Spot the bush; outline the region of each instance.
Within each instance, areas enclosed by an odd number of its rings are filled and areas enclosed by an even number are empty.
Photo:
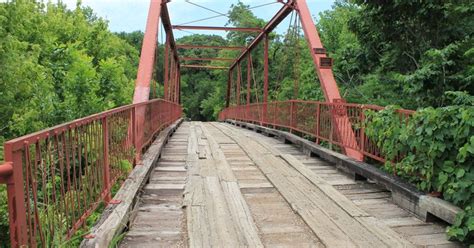
[[[419,109],[407,122],[401,121],[396,107],[392,106],[378,112],[367,112],[366,132],[368,137],[376,141],[387,161],[384,168],[413,183],[421,190],[427,192],[440,192],[444,199],[466,210],[458,215],[456,223],[449,229],[448,234],[451,238],[466,242],[472,242],[474,233],[474,196],[474,169],[473,165],[474,157],[474,97],[464,93],[451,93],[447,94],[451,99],[451,105],[444,107]]]

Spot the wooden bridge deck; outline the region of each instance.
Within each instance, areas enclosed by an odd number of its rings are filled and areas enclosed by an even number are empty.
[[[143,192],[129,231],[121,243],[122,247],[245,247],[410,247],[419,246],[442,247],[455,247],[459,244],[447,242],[443,225],[423,222],[391,202],[391,193],[367,181],[355,181],[331,165],[317,158],[306,156],[296,148],[275,139],[227,124],[215,123],[184,122],[166,145],[158,164]]]

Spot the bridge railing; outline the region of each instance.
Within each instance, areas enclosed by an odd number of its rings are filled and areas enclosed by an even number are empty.
[[[220,113],[219,118],[221,120],[229,119],[253,123],[285,130],[299,134],[308,138],[314,139],[317,143],[326,142],[331,145],[335,145],[342,149],[352,149],[361,152],[364,156],[382,162],[386,162],[377,145],[376,142],[367,137],[364,130],[365,115],[367,110],[380,111],[383,107],[372,105],[366,105],[346,103],[331,103],[314,101],[292,100],[287,101],[279,101],[273,102],[234,106],[225,109]],[[399,110],[401,121],[407,119],[414,112],[409,110]],[[338,121],[348,119],[350,121]],[[265,108],[267,110],[265,115],[264,113]]]
[[[55,243],[55,239],[70,237],[86,223],[86,219],[95,211],[101,202],[110,203],[112,186],[120,179],[125,179],[143,150],[161,130],[180,118],[182,111],[178,104],[162,100],[152,100],[150,101],[126,106],[90,116],[9,141],[5,143],[5,165],[0,166],[0,183],[7,184],[11,243],[13,247],[27,246],[32,247],[45,247]]]

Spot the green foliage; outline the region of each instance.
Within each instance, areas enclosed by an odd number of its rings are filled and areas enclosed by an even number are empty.
[[[106,21],[95,16],[92,10],[78,4],[75,10],[68,10],[64,4],[43,3],[43,1],[16,0],[0,4],[0,76],[0,161],[3,161],[3,141],[74,119],[126,104],[131,102],[138,61],[138,51],[130,40],[125,41],[109,31]],[[0,243],[9,240],[6,195],[6,188],[0,184]],[[47,212],[55,218],[62,218],[52,213],[56,210],[52,205]],[[56,225],[49,230],[60,232],[65,230],[58,230],[64,225]],[[59,247],[64,240],[49,240]]]
[[[67,10],[65,5],[22,0],[0,3],[0,37],[5,37],[0,40],[0,95],[0,128],[5,139],[8,139],[71,120],[131,102],[138,55],[137,50],[125,41],[108,31],[107,22],[95,16],[91,9],[78,5],[75,10]]]
[[[474,203],[474,169],[471,164],[474,159],[474,107],[473,103],[474,97],[462,92],[451,92],[447,94],[446,99],[450,99],[450,106],[437,108],[430,107],[418,110],[407,122],[400,119],[395,107],[390,107],[378,112],[367,112],[366,135],[376,141],[387,161],[384,168],[393,172],[417,185],[419,189],[429,192],[435,191],[441,192],[444,199],[467,210],[450,231],[448,235],[463,241],[468,240],[472,241],[472,207]],[[401,154],[403,159],[398,159]]]
[[[223,104],[225,98],[224,95],[226,84],[221,83],[225,81],[225,73],[221,71],[203,70],[188,68],[182,71],[184,72],[181,78],[182,94],[182,100],[186,116],[195,120],[211,120],[215,119]],[[181,38],[177,42],[179,43],[188,44],[205,45],[224,46],[228,44],[222,37],[214,35],[192,35]],[[203,57],[207,58],[218,57],[219,53],[217,50],[209,49],[202,50],[191,49],[181,51],[184,57]],[[193,64],[197,64],[199,62],[192,62]]]
[[[8,242],[6,241],[10,240],[9,233],[9,227],[8,222],[9,224],[8,216],[7,199],[7,194],[6,185],[4,185],[0,184],[0,242],[0,247],[3,247],[7,245],[7,243],[3,243],[3,241]]]
[[[372,0],[354,0],[356,5],[346,24],[341,26],[339,30],[343,31],[347,25],[357,38],[361,53],[352,54],[362,59],[351,64],[357,67],[360,73],[354,77],[359,78],[357,83],[363,86],[350,92],[350,99],[356,99],[361,96],[372,103],[381,104],[398,104],[405,108],[414,108],[432,106],[445,106],[448,102],[444,93],[448,91],[467,91],[474,95],[473,65],[474,54],[472,45],[474,41],[474,3],[470,1],[458,1],[450,0],[434,2],[426,1],[412,1],[406,0],[387,2],[383,2]],[[336,6],[332,12],[338,12],[341,7]]]

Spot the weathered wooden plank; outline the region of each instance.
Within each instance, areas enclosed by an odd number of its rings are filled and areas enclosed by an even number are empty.
[[[95,238],[85,240],[81,243],[81,247],[107,247],[116,235],[121,232],[130,218],[137,194],[144,185],[150,174],[153,167],[156,163],[165,143],[169,138],[172,131],[176,129],[183,120],[180,120],[163,130],[144,155],[141,164],[135,167],[122,185],[120,189],[114,197],[115,200],[121,200],[120,204],[116,204],[107,206],[101,218],[96,225],[92,228],[91,233]]]
[[[231,137],[246,151],[249,156],[270,180],[291,205],[303,218],[318,236],[325,245],[332,246],[338,246],[343,247],[352,246],[379,247],[388,246],[380,238],[378,234],[373,232],[355,219],[349,213],[355,216],[369,216],[361,210],[336,190],[327,184],[320,178],[313,176],[311,171],[290,155],[286,155],[286,159],[298,164],[297,166],[301,171],[294,170],[289,170],[288,163],[281,159],[283,155],[268,146],[264,146],[270,151],[270,155],[264,155],[254,152],[262,145],[263,141],[255,141],[238,133],[240,132],[224,128],[218,127]],[[327,195],[337,194],[333,199]],[[313,184],[306,176],[312,178]],[[327,185],[320,188],[316,185]],[[321,228],[321,222],[323,225],[326,228]],[[338,201],[342,201],[339,206]],[[393,240],[397,240],[395,236]]]
[[[288,154],[281,154],[281,157],[298,171],[309,180],[337,204],[349,214],[354,217],[367,216],[370,215],[358,207],[351,201],[338,191],[332,186],[326,183],[326,181],[314,174],[311,170],[307,168],[299,161],[293,156]]]
[[[246,246],[251,247],[264,247],[260,239],[258,234],[258,230],[256,226],[247,204],[240,191],[239,187],[236,182],[221,182],[222,188],[228,204],[234,223],[246,239]]]
[[[409,247],[415,247],[413,244],[406,240],[400,235],[396,232],[373,217],[356,217],[357,221],[359,222],[372,232],[376,236],[381,240],[389,247],[400,247],[400,248],[404,247],[408,248]]]
[[[222,191],[221,186],[217,177],[206,177],[204,180],[206,201],[205,201],[208,219],[210,226],[211,239],[210,243],[214,246],[221,246],[219,247],[227,246],[232,247],[243,246],[245,245],[243,237],[239,235],[233,224],[231,216],[226,203],[224,195]]]
[[[207,220],[207,212],[203,206],[191,206],[186,209],[187,217],[187,222],[189,245],[191,247],[211,247],[211,240],[210,235],[211,237],[210,231],[211,229]]]

